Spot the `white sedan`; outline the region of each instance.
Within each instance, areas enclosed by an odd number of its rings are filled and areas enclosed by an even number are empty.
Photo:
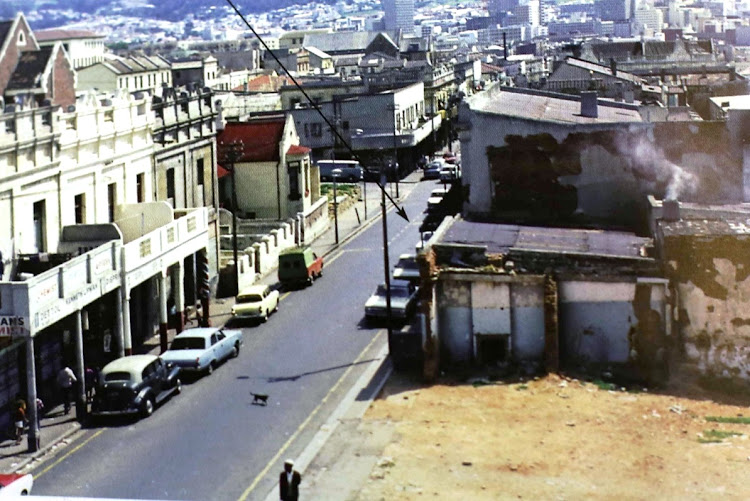
[[[30,494],[33,486],[33,476],[30,474],[23,474],[14,473],[10,474],[0,474],[0,500],[5,499],[14,499],[18,496],[25,496]]]
[[[268,285],[254,285],[242,290],[237,296],[235,305],[232,308],[232,315],[236,318],[257,318],[266,321],[271,313],[278,310],[279,302],[279,291],[271,289]]]

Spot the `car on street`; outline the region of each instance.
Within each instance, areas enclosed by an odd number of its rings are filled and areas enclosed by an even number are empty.
[[[285,287],[301,285],[312,285],[313,281],[322,276],[323,262],[323,258],[318,256],[309,246],[299,246],[286,249],[279,254],[278,275],[279,282]]]
[[[33,477],[31,474],[11,473],[6,474],[0,474],[0,500],[11,499],[15,499],[19,496],[25,496],[30,495],[33,484]]]
[[[445,196],[449,190],[448,188],[437,188],[432,190],[429,197],[427,201],[427,210],[433,210],[440,206]]]
[[[460,171],[458,165],[446,165],[441,169],[440,173],[439,178],[441,182],[450,183],[460,179]]]
[[[416,309],[416,303],[418,288],[415,284],[405,280],[391,280],[390,287],[391,319],[399,321],[405,321],[409,319]],[[385,284],[379,284],[375,291],[365,303],[365,316],[368,321],[381,320],[387,320],[387,290]]]
[[[174,394],[181,393],[180,368],[164,361],[161,357],[149,354],[123,356],[108,363],[100,372],[92,407],[92,416],[117,415],[139,415],[144,418],[150,416],[158,405]]]
[[[398,261],[393,270],[393,278],[397,280],[406,280],[418,282],[420,277],[419,270],[416,260],[416,256],[413,254],[403,254],[399,256]]]
[[[169,349],[161,355],[163,360],[178,367],[185,372],[211,374],[220,363],[230,358],[238,357],[243,340],[242,330],[212,327],[201,327],[186,330],[175,336]]]
[[[440,175],[440,169],[444,166],[444,162],[440,161],[433,161],[428,163],[423,172],[423,179],[439,179]]]
[[[232,314],[235,319],[258,319],[264,322],[267,321],[270,314],[278,310],[280,296],[278,291],[272,289],[267,285],[253,285],[244,289],[237,295],[235,304],[232,308]]]

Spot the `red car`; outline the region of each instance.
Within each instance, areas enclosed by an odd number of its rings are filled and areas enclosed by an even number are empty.
[[[10,474],[0,474],[0,500],[5,499],[16,499],[17,496],[25,496],[30,494],[33,484],[33,476],[30,474],[25,474],[14,473]]]

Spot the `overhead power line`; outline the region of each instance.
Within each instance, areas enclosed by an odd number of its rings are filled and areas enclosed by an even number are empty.
[[[227,0],[228,3],[248,28],[259,41],[267,52],[270,53],[276,62],[284,71],[291,80],[297,89],[302,93],[305,98],[349,152],[362,166],[365,171],[371,171],[361,160],[338,130],[325,115],[317,103],[313,101],[297,80],[280,60],[239,10],[232,0]],[[386,192],[385,188],[381,183],[377,183],[381,190],[392,204],[396,207],[396,211],[399,216],[409,222],[409,219],[404,208],[398,205],[398,203]]]

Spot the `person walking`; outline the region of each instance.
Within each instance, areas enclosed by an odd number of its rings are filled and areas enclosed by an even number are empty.
[[[26,411],[26,403],[20,393],[16,393],[14,417],[15,433],[15,438],[16,444],[20,444],[22,439],[24,429],[27,422]]]
[[[64,366],[58,373],[57,378],[57,382],[61,389],[63,394],[64,408],[65,415],[69,413],[71,406],[71,395],[73,384],[78,381],[72,370],[68,366]]]
[[[293,468],[294,463],[290,458],[284,462],[284,471],[281,472],[279,481],[280,501],[298,501],[299,497],[299,486],[301,482],[301,474]]]

